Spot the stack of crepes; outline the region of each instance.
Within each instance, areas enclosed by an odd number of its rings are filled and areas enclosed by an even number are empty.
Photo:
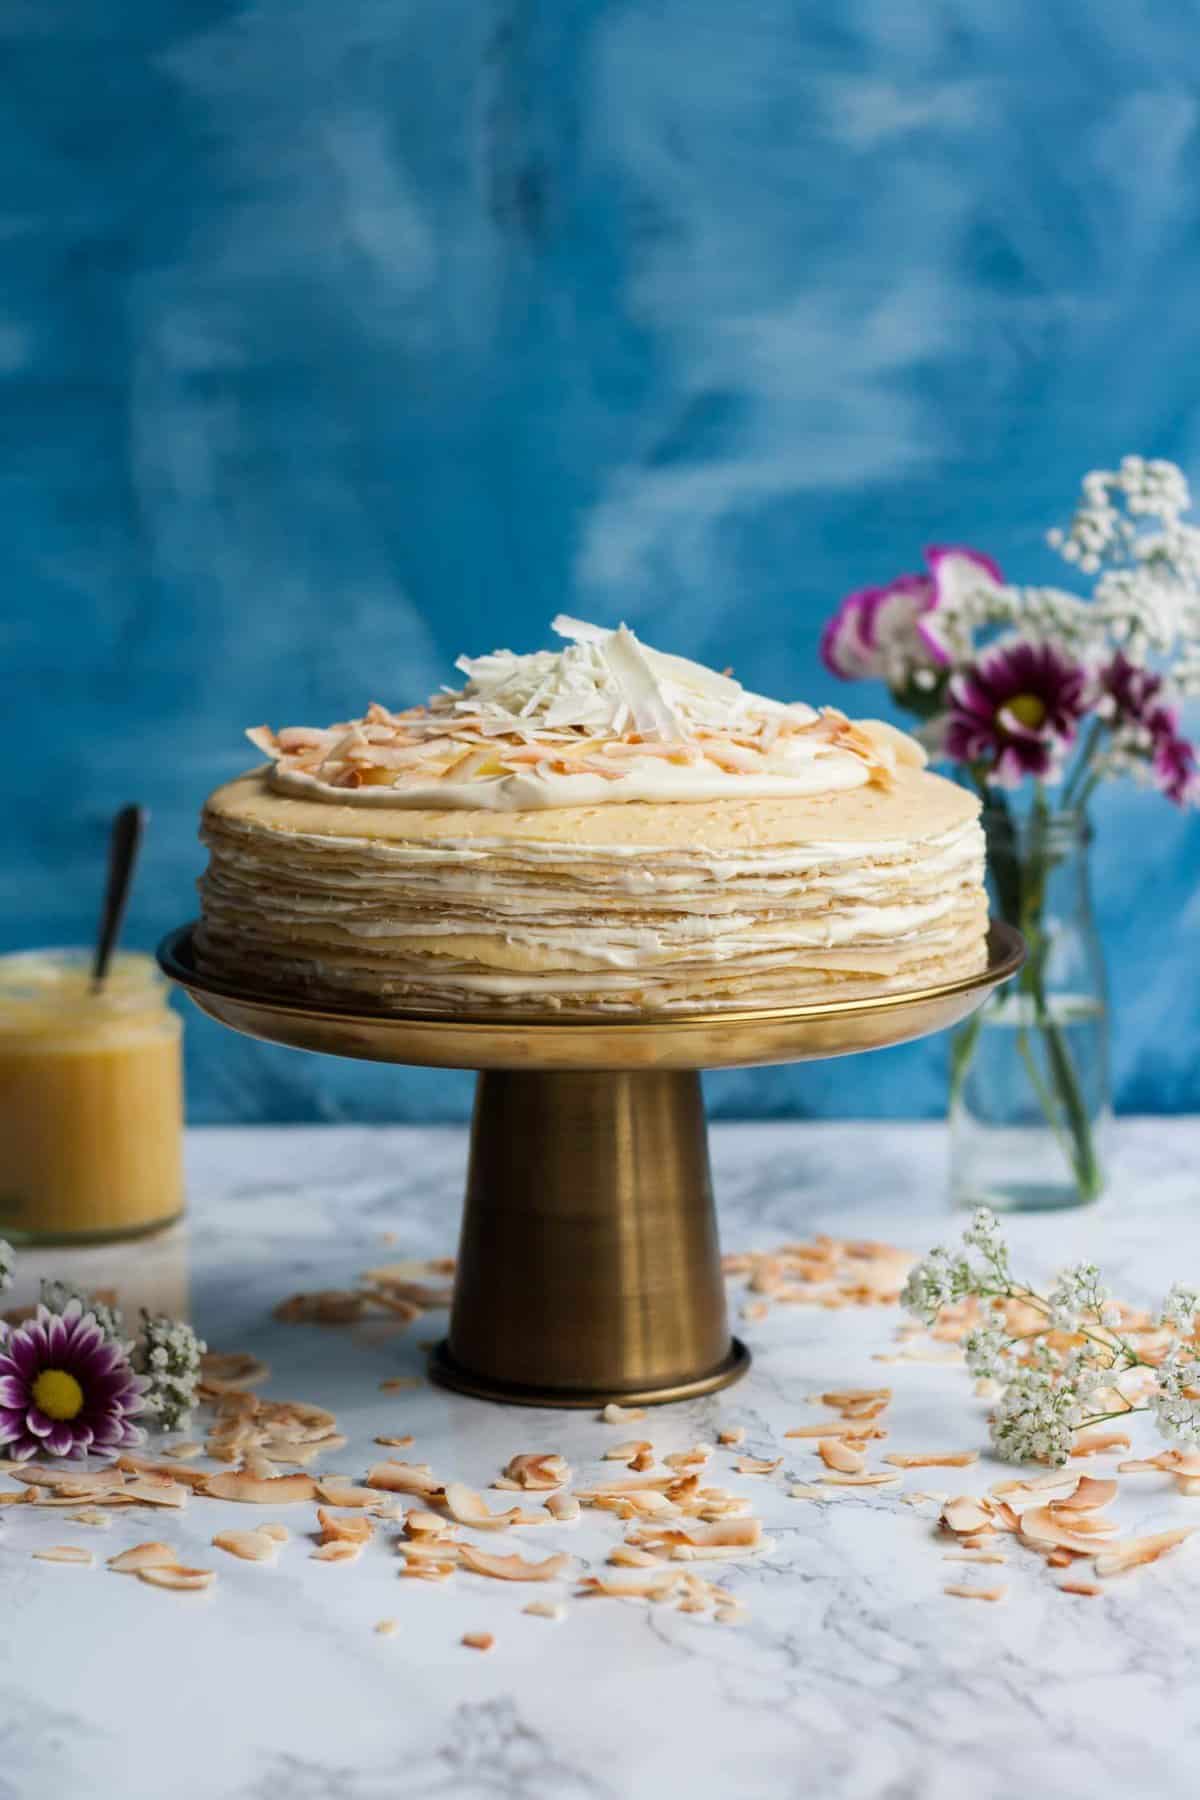
[[[969,974],[985,963],[983,840],[974,796],[925,770],[921,747],[891,726],[767,699],[700,665],[652,650],[624,626],[613,632],[559,617],[562,651],[459,659],[467,683],[403,712],[372,703],[364,718],[327,727],[250,731],[268,764],[215,791],[204,809],[202,836],[210,851],[195,951],[202,971],[249,988],[374,1010],[633,1013],[793,1005],[915,988]]]

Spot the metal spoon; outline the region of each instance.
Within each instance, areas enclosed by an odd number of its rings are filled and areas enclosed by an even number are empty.
[[[110,834],[108,875],[92,966],[91,992],[96,993],[102,988],[121,928],[147,816],[146,808],[130,805],[121,809],[114,818]]]

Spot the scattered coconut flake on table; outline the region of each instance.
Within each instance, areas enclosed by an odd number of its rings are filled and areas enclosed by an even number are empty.
[[[606,1403],[600,1416],[604,1423],[609,1424],[633,1423],[646,1418],[646,1409],[637,1406],[625,1407],[615,1402]]]
[[[87,1566],[94,1565],[94,1557],[92,1551],[83,1546],[71,1545],[58,1545],[31,1552],[33,1559],[49,1562]]]
[[[153,1586],[183,1591],[208,1589],[216,1580],[215,1570],[204,1570],[173,1565],[169,1566],[148,1566],[137,1571],[137,1579]]]
[[[461,1640],[463,1646],[482,1652],[490,1651],[494,1647],[495,1639],[493,1633],[482,1631],[464,1633]]]
[[[271,1534],[258,1530],[229,1530],[216,1533],[212,1540],[213,1545],[242,1560],[256,1562],[274,1562],[278,1555],[281,1542]]]
[[[176,1565],[178,1561],[177,1553],[167,1544],[157,1541],[151,1541],[134,1546],[108,1559],[107,1568],[119,1573],[138,1573],[144,1569]]]
[[[988,1588],[953,1583],[944,1585],[943,1592],[949,1596],[993,1602],[1003,1601],[1009,1592],[1006,1586],[1000,1585]]]

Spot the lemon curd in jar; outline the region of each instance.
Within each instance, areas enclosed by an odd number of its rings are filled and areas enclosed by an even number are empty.
[[[168,1005],[168,987],[150,957],[130,952],[113,957],[103,989],[93,994],[88,951],[50,950],[0,956],[0,1235],[16,1242],[94,1240],[135,1235],[172,1221],[183,1206],[181,1021]]]

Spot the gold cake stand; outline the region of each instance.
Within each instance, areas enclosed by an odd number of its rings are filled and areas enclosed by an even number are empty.
[[[249,1036],[298,1048],[373,1061],[478,1070],[468,1176],[449,1335],[434,1353],[430,1372],[441,1384],[484,1399],[560,1408],[682,1400],[721,1388],[744,1374],[750,1356],[727,1325],[699,1070],[830,1058],[898,1044],[955,1025],[1021,967],[1025,946],[1011,927],[991,924],[986,968],[970,976],[921,990],[824,1004],[676,1016],[588,1017],[517,1013],[449,1017],[408,1012],[366,1013],[258,994],[202,975],[195,966],[190,925],[167,936],[158,952],[161,967],[209,1016]]]

